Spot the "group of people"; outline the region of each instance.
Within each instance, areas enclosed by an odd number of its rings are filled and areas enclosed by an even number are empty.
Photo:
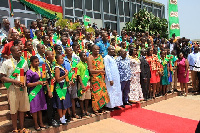
[[[105,109],[113,110],[123,108],[128,105],[159,96],[164,95],[169,91],[177,91],[177,76],[182,88],[183,95],[187,96],[188,91],[187,86],[189,79],[189,66],[190,58],[194,59],[195,53],[198,53],[198,46],[193,46],[189,47],[187,39],[183,38],[178,39],[174,36],[168,41],[160,36],[159,34],[150,36],[148,32],[142,33],[122,30],[120,37],[115,30],[111,31],[104,28],[98,29],[96,26],[94,32],[88,32],[83,24],[75,30],[70,29],[66,26],[62,30],[60,26],[49,25],[45,26],[41,18],[31,22],[30,29],[21,24],[19,19],[14,20],[15,26],[11,29],[9,19],[3,19],[3,26],[1,29],[1,56],[0,79],[8,91],[8,100],[10,107],[10,112],[14,130],[12,132],[29,132],[29,130],[24,128],[24,115],[28,110],[34,120],[35,130],[39,131],[43,128],[49,128],[43,124],[42,113],[46,109],[49,126],[53,126],[57,127],[61,124],[65,125],[74,118],[80,119],[86,116],[91,116],[88,107],[91,103],[94,114],[104,113]],[[77,116],[76,111],[77,104],[80,106],[81,114]],[[17,118],[19,112],[20,130],[17,130]],[[59,120],[56,120],[55,113],[58,112]],[[187,60],[188,55],[189,61]]]

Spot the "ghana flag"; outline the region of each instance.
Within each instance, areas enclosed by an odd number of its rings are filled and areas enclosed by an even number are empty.
[[[36,0],[20,0],[20,2],[21,2],[33,10],[38,14],[42,14],[41,15],[46,17],[50,19],[54,19],[58,18],[59,19],[63,18],[63,11],[61,6],[57,6],[57,5],[50,4]]]

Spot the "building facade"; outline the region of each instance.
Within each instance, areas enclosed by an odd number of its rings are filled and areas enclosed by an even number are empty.
[[[65,18],[72,19],[72,21],[74,21],[78,18],[81,22],[83,19],[83,15],[87,15],[87,16],[91,17],[91,23],[95,22],[96,23],[98,27],[109,27],[118,31],[118,34],[125,25],[125,23],[130,21],[133,19],[131,19],[134,13],[136,13],[141,9],[146,8],[148,12],[152,12],[155,16],[162,18],[165,18],[165,5],[160,3],[155,2],[150,0],[39,0],[50,4],[61,5],[63,8],[63,17]],[[13,6],[14,18],[20,18],[21,22],[27,26],[30,26],[31,21],[42,17],[21,3],[17,0],[12,0],[13,2]],[[9,11],[8,0],[1,0],[0,5],[0,20],[5,17],[9,17],[10,12]]]

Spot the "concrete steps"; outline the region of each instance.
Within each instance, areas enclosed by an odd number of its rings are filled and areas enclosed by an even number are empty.
[[[0,89],[0,93],[3,94],[7,94],[7,90],[6,87],[1,87]]]
[[[0,102],[7,101],[8,101],[7,94],[1,94],[0,97]]]
[[[11,119],[10,114],[10,110],[2,110],[4,111],[0,111],[0,122],[7,120],[10,120]]]
[[[73,121],[71,121],[66,125],[59,125],[61,126],[56,128],[54,127],[50,127],[47,129],[41,129],[43,130],[38,132],[39,133],[57,133],[61,131],[64,131],[69,129],[78,127],[79,126],[84,125],[98,121],[101,121],[99,120],[110,118],[110,113],[109,111],[105,112],[107,113],[101,114],[98,116],[97,116],[93,114],[92,117],[90,117],[79,119],[75,119],[74,117]],[[10,120],[5,120],[0,122],[0,132],[3,133],[7,133],[12,131],[12,121]],[[34,128],[33,120],[29,119],[25,119],[24,125],[25,123],[25,128],[31,129],[32,133],[37,133]],[[18,122],[18,126],[19,128],[19,124]]]
[[[4,102],[0,102],[0,111],[7,110],[9,110],[9,106],[7,101],[2,101]]]

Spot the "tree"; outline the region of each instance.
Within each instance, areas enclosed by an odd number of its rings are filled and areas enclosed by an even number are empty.
[[[158,34],[158,33],[162,36],[160,37],[168,38],[168,23],[166,19],[161,19],[158,17],[157,17],[151,13],[149,13],[149,12],[145,10],[147,9],[143,9],[141,10],[137,13],[135,13],[133,17],[133,21],[131,22],[126,23],[126,27],[124,28],[128,31],[132,31],[145,33],[143,32],[148,31],[149,31],[150,34]]]

